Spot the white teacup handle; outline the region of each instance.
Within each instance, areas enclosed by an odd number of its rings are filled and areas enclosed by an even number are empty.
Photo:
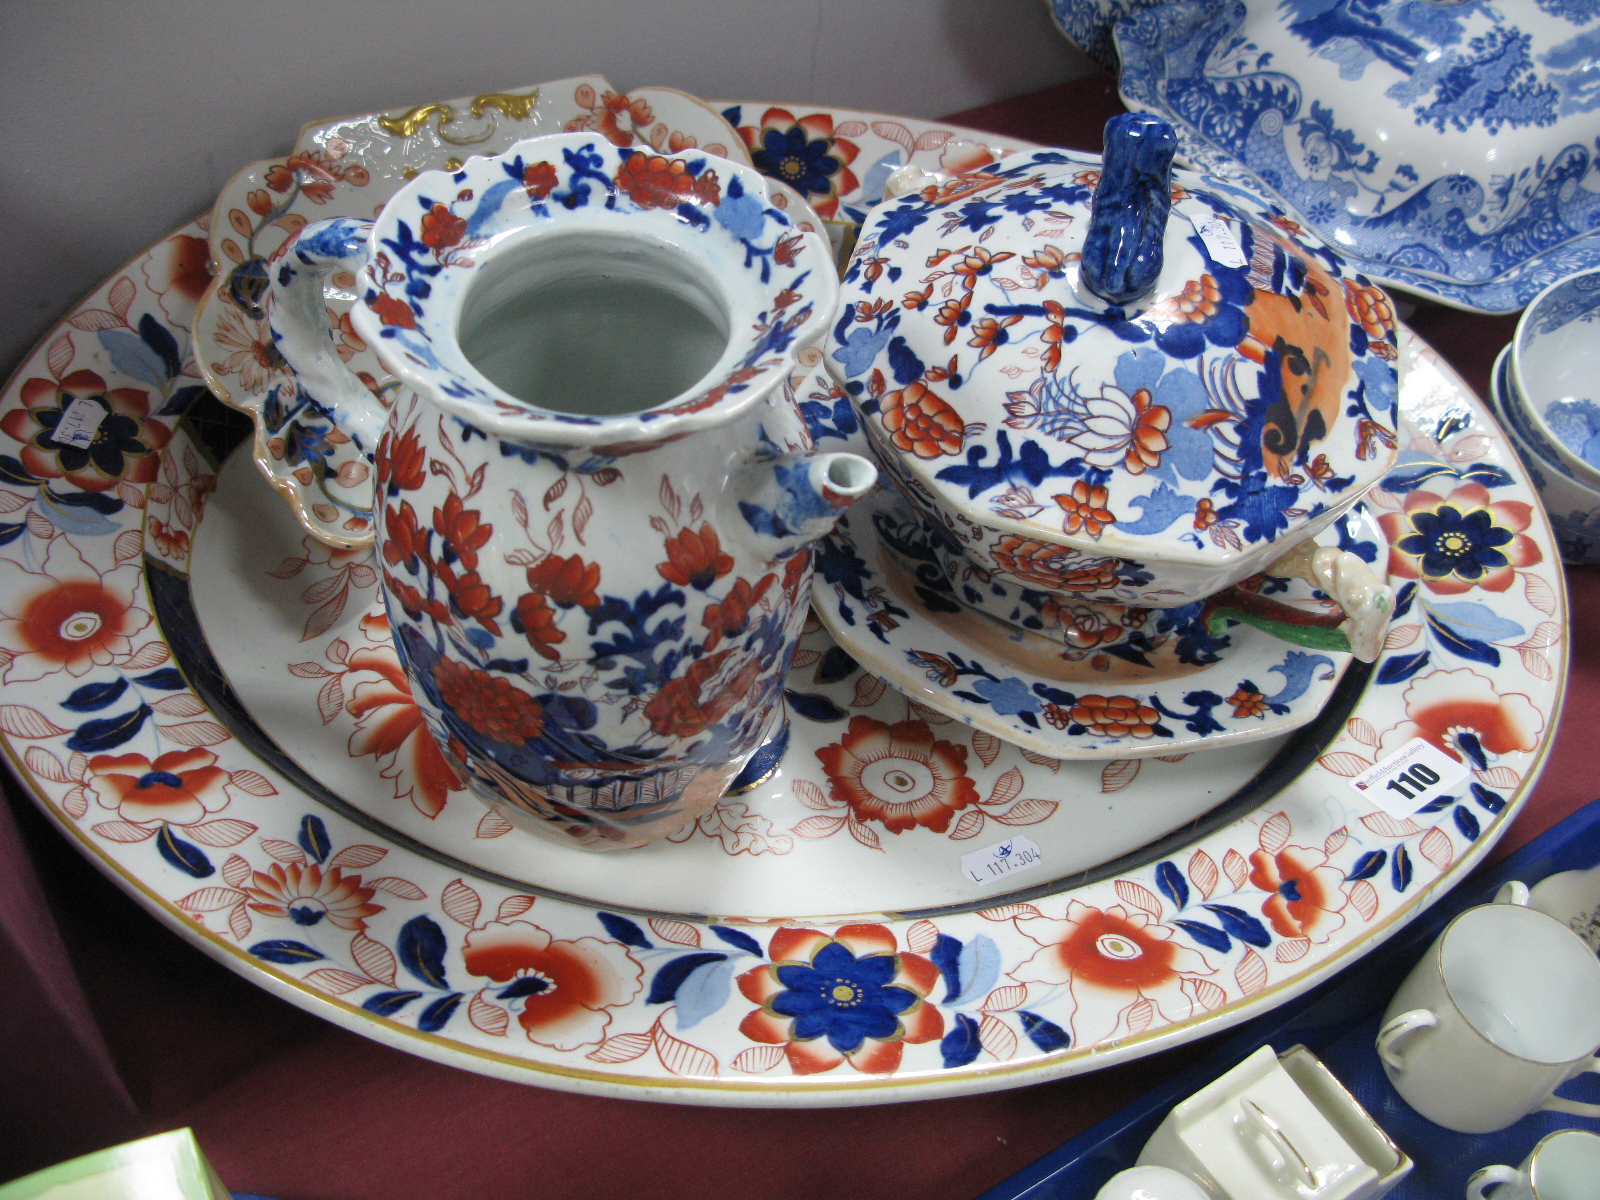
[[[1497,891],[1493,903],[1500,904],[1509,904],[1527,907],[1531,905],[1531,896],[1530,889],[1522,882],[1513,880],[1505,883]]]
[[[1383,1026],[1377,1035],[1376,1047],[1383,1062],[1396,1072],[1403,1072],[1405,1068],[1404,1060],[1394,1049],[1396,1042],[1421,1029],[1433,1027],[1438,1023],[1436,1015],[1428,1009],[1413,1009],[1400,1014]]]
[[[1503,1165],[1493,1165],[1477,1171],[1469,1178],[1465,1192],[1466,1200],[1485,1200],[1485,1192],[1489,1187],[1501,1184],[1521,1184],[1526,1182],[1522,1172],[1518,1169]]]
[[[1600,1104],[1588,1103],[1564,1099],[1553,1094],[1540,1105],[1540,1109],[1593,1118],[1600,1118]],[[1567,1078],[1570,1079],[1584,1073],[1593,1073],[1600,1074],[1600,1055],[1589,1059],[1576,1068]]]
[[[368,261],[368,235],[374,223],[350,218],[334,218],[303,226],[274,256],[269,265],[269,320],[277,348],[295,372],[301,391],[327,413],[334,424],[368,455],[373,454],[385,423],[387,410],[338,356],[325,305],[323,287],[326,276],[341,270],[357,275]]]

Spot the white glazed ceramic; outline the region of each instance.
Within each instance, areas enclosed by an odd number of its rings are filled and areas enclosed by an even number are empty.
[[[1305,1047],[1294,1047],[1281,1058],[1267,1045],[1171,1110],[1140,1153],[1138,1164],[1168,1167],[1201,1182],[1215,1200],[1375,1200],[1385,1194],[1409,1172],[1411,1163]]]
[[[596,1095],[723,1105],[826,1106],[974,1094],[1093,1070],[1229,1028],[1315,985],[1402,927],[1474,868],[1520,810],[1553,736],[1565,674],[1563,579],[1531,489],[1495,426],[1458,378],[1420,343],[1403,398],[1401,470],[1370,498],[1389,517],[1416,491],[1442,500],[1475,484],[1537,553],[1462,595],[1412,563],[1389,646],[1352,710],[1315,741],[1299,737],[1186,758],[1075,764],[1026,755],[903,700],[813,632],[793,659],[790,747],[765,782],[724,802],[676,843],[605,857],[532,842],[449,783],[386,634],[371,554],[312,545],[248,460],[249,425],[201,396],[188,342],[195,301],[206,288],[204,224],[166,238],[94,291],[32,354],[0,398],[0,434],[14,456],[25,442],[47,451],[39,476],[8,467],[0,526],[0,638],[10,654],[0,736],[12,768],[59,827],[115,881],[187,940],[280,997],[384,1044],[499,1077]],[[745,996],[777,961],[800,964],[834,945],[873,960],[892,944],[896,969],[907,968],[934,1014],[886,1050],[832,1057],[745,1020],[764,1005]],[[1472,756],[1476,775],[1456,803],[1401,823],[1363,804],[1347,779],[1420,730]],[[817,154],[936,163],[962,132],[928,122],[822,107],[783,110],[833,129]],[[139,438],[93,469],[42,441],[46,422],[79,397],[135,423]],[[912,824],[890,830],[889,791],[857,767],[887,744],[906,769],[958,762],[974,788],[931,787]],[[578,946],[591,1006],[530,1003],[530,986],[495,981],[479,952],[495,937],[521,971],[573,970]],[[23,639],[29,600],[87,584],[99,615],[38,652]],[[1043,867],[980,887],[961,873],[961,858],[1022,836],[1047,850]],[[823,446],[837,447],[852,410],[826,383],[800,375],[789,382]],[[1135,987],[1100,987],[1098,936],[1116,932],[1159,968]],[[167,756],[182,785],[141,791],[124,758]],[[777,105],[728,104],[744,127]],[[839,194],[838,212],[860,202],[860,184]]]
[[[1506,1127],[1540,1109],[1600,1117],[1600,1107],[1553,1096],[1559,1084],[1585,1071],[1600,1071],[1600,963],[1588,946],[1561,923],[1528,906],[1529,890],[1520,883],[1505,885],[1496,903],[1476,907],[1456,916],[1403,983],[1386,1010],[1377,1041],[1379,1057],[1395,1090],[1420,1114],[1443,1127],[1465,1133],[1489,1133]]]
[[[1527,423],[1536,429],[1542,451],[1570,477],[1588,487],[1600,489],[1600,269],[1566,278],[1544,290],[1530,303],[1518,323],[1507,364],[1513,397]]]
[[[1163,607],[1188,605],[1262,570],[1288,547],[1328,526],[1386,472],[1394,457],[1396,347],[1392,313],[1381,291],[1342,276],[1335,257],[1307,246],[1261,210],[1208,195],[1200,178],[1178,171],[1155,290],[1122,307],[1088,293],[1077,266],[1102,165],[1097,155],[1035,150],[882,204],[868,217],[849,269],[826,362],[861,410],[869,439],[900,489],[959,539],[973,561],[1005,581],[1037,588],[1046,574],[1081,600]],[[1195,223],[1219,218],[1227,230],[1207,249]],[[1099,579],[1107,558],[1116,579]]]
[[[587,132],[535,137],[451,172],[425,172],[398,191],[374,223],[338,218],[303,227],[272,256],[265,308],[275,343],[297,374],[297,390],[374,462],[382,585],[407,672],[440,748],[485,800],[548,836],[600,849],[642,845],[673,833],[712,809],[764,738],[778,736],[780,688],[808,598],[808,545],[875,481],[873,465],[855,455],[811,451],[803,417],[783,387],[800,353],[827,328],[837,293],[828,244],[770,205],[765,179],[752,169],[696,151],[654,156]],[[403,387],[388,407],[343,364],[323,303],[324,280],[340,273],[359,277],[352,325]],[[661,540],[641,555],[641,522]]]
[[[1600,192],[1595,187],[1595,78],[1600,10],[1590,3],[1448,4],[1393,0],[1356,4],[1293,0],[1173,0],[1152,4],[1115,0],[1055,0],[1064,25],[1104,29],[1111,18],[1122,69],[1118,87],[1129,108],[1160,114],[1179,126],[1185,157],[1195,166],[1276,198],[1368,275],[1450,304],[1488,312],[1514,312],[1554,280],[1600,264]]]
[[[1590,488],[1574,478],[1566,464],[1546,457],[1554,453],[1548,440],[1532,426],[1526,406],[1514,401],[1515,391],[1507,370],[1511,349],[1510,344],[1499,354],[1493,369],[1489,401],[1509,443],[1521,459],[1529,477],[1539,493],[1557,537],[1563,559],[1574,564],[1600,562],[1600,487]],[[1535,446],[1545,446],[1544,455]]]
[[[1547,876],[1530,890],[1530,905],[1564,923],[1600,954],[1600,867],[1588,869],[1560,872]]]
[[[1486,1192],[1495,1185],[1503,1185],[1493,1192],[1494,1200],[1600,1200],[1600,1136],[1590,1131],[1569,1129],[1552,1132],[1540,1140],[1518,1169],[1503,1165],[1489,1166],[1477,1172],[1469,1179],[1466,1191],[1467,1200],[1486,1200]]]
[[[1211,1200],[1206,1191],[1190,1178],[1177,1171],[1155,1166],[1140,1166],[1118,1172],[1097,1192],[1094,1200]]]

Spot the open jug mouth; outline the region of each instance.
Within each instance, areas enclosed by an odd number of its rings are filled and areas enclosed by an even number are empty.
[[[423,395],[476,427],[528,442],[644,444],[679,435],[762,397],[792,369],[798,351],[822,335],[837,306],[838,282],[825,239],[799,229],[771,202],[766,180],[752,169],[696,150],[668,156],[614,145],[594,134],[558,134],[523,141],[496,158],[471,158],[460,171],[420,174],[396,194],[373,225],[362,293],[351,319],[388,368]]]
[[[691,399],[708,385],[731,346],[729,300],[699,259],[657,238],[573,229],[552,232],[530,231],[502,248],[475,274],[463,299],[457,337],[467,361],[498,388],[538,410],[597,417],[628,415]]]

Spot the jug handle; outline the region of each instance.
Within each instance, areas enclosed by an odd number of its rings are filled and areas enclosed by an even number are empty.
[[[274,256],[269,268],[269,321],[276,346],[295,373],[301,391],[367,455],[373,454],[387,418],[386,409],[339,357],[325,307],[323,291],[325,278],[340,269],[358,275],[369,261],[368,238],[373,222],[344,218],[334,218],[303,226]]]

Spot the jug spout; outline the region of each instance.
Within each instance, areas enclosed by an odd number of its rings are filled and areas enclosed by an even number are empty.
[[[739,490],[738,509],[747,527],[779,544],[774,556],[794,551],[830,531],[845,510],[872,489],[877,479],[877,468],[870,460],[847,452],[801,452],[781,456],[750,467],[747,486]]]

